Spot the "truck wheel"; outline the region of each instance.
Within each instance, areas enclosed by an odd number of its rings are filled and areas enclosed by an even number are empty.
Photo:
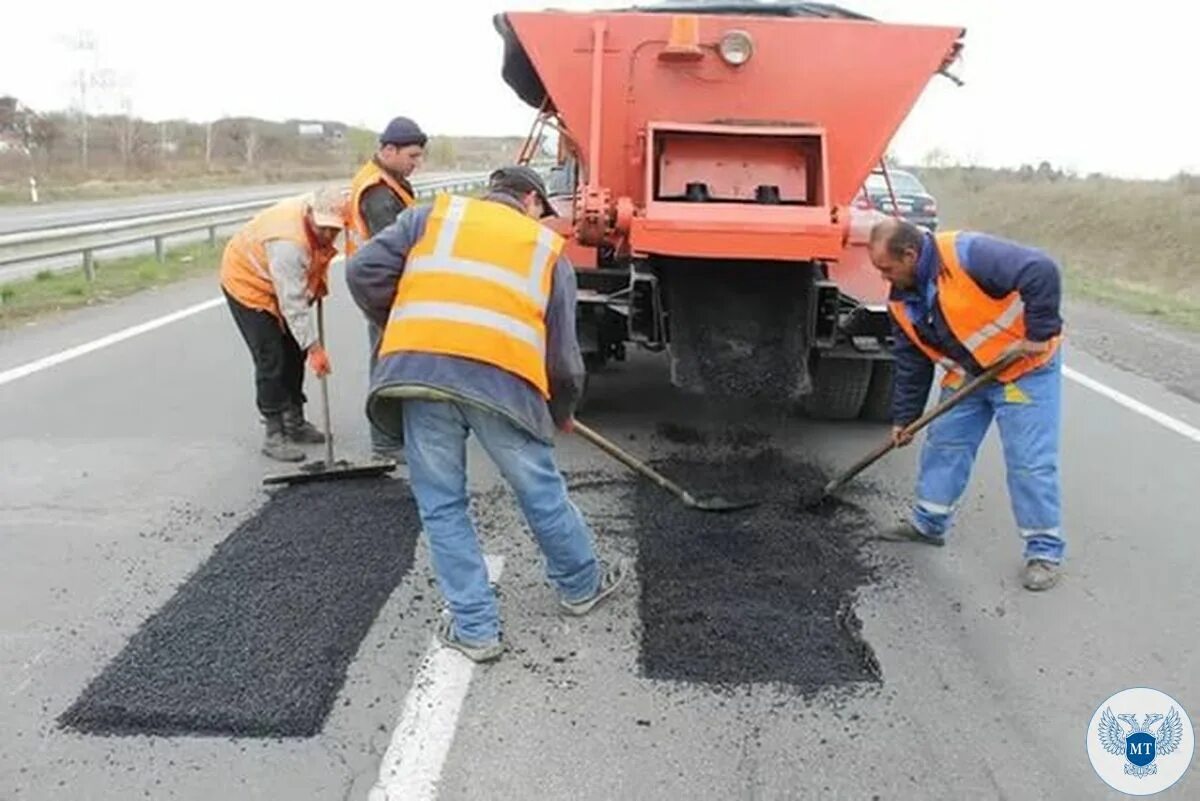
[[[862,419],[874,422],[889,422],[891,418],[891,402],[894,366],[890,360],[877,360],[872,362],[872,372],[864,403],[860,415]]]
[[[858,417],[866,396],[872,373],[872,361],[863,359],[822,358],[818,357],[813,368],[813,391],[803,400],[803,409],[811,417],[830,420],[848,420]]]

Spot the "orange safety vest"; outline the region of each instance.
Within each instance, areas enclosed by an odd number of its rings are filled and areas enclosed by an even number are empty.
[[[273,280],[269,271],[266,249],[267,243],[274,240],[290,241],[302,247],[308,255],[307,281],[309,293],[314,299],[327,294],[327,276],[329,266],[337,248],[317,249],[310,238],[305,220],[308,204],[303,196],[284,200],[262,211],[241,228],[229,241],[223,253],[220,272],[220,284],[232,297],[245,306],[270,313],[282,321]]]
[[[404,351],[451,355],[490,364],[522,377],[549,399],[549,388],[545,364],[546,337],[545,316],[555,265],[564,246],[563,238],[527,215],[500,203],[441,193],[434,202],[425,232],[409,253],[380,346],[380,357]]]
[[[348,258],[370,238],[369,229],[361,211],[361,200],[367,190],[379,184],[386,184],[389,188],[401,201],[405,209],[415,204],[415,197],[386,171],[381,169],[372,158],[363,166],[353,178],[351,186],[351,194],[345,241],[346,258]]]
[[[1025,338],[1024,305],[1018,292],[1014,291],[1001,298],[993,298],[980,287],[961,264],[957,254],[956,243],[957,231],[947,231],[936,235],[935,240],[941,266],[937,276],[937,302],[953,335],[972,355],[978,364],[985,368],[994,363],[1014,344]],[[959,364],[920,339],[903,300],[893,300],[888,303],[891,314],[908,338],[932,360],[946,369],[943,385],[952,387],[961,384],[967,371]],[[1019,359],[999,374],[999,382],[1010,382],[1050,361],[1059,346],[1061,336],[1054,336],[1046,353]]]

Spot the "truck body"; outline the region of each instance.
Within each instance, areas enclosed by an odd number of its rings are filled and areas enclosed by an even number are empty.
[[[929,80],[958,58],[963,32],[960,28],[885,24],[824,3],[677,0],[629,10],[594,12],[509,12],[493,18],[506,47],[502,76],[519,97],[538,111],[523,158],[548,128],[558,132],[557,162],[549,182],[561,217],[552,223],[565,237],[580,282],[578,330],[590,369],[623,357],[629,344],[668,352],[673,384],[704,395],[763,398],[801,406],[818,417],[878,416],[891,386],[885,285],[866,257],[864,220],[855,220],[854,197]]]

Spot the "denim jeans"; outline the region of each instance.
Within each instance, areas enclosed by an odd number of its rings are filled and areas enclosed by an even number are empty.
[[[1009,496],[1018,531],[1024,543],[1024,558],[1060,563],[1065,556],[1065,541],[1061,527],[1059,458],[1061,418],[1061,349],[1050,362],[1010,383],[985,386],[931,424],[920,457],[920,470],[912,521],[919,530],[928,535],[947,536],[958,503],[967,486],[980,445],[993,419],[997,422],[1006,464]],[[953,393],[952,387],[943,389],[943,399]]]
[[[404,446],[403,440],[391,436],[376,427],[373,423],[369,423],[371,444],[374,451],[381,452],[400,451]],[[378,350],[380,341],[382,337],[382,329],[373,322],[368,321],[368,332],[370,348],[368,379],[369,385],[378,360]]]
[[[592,532],[568,497],[566,484],[554,461],[552,446],[537,439],[498,414],[466,404],[424,400],[404,400],[403,407],[406,458],[411,482],[439,587],[451,610],[457,637],[470,644],[492,643],[500,636],[498,604],[490,584],[478,538],[468,513],[466,450],[468,433],[473,433],[515,493],[524,516],[545,559],[546,576],[566,601],[575,602],[591,597],[599,587],[600,573]]]

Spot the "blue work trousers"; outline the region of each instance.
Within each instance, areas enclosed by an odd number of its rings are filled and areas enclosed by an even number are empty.
[[[1062,355],[1060,350],[1049,363],[1007,384],[994,383],[980,389],[931,424],[920,457],[920,471],[911,520],[920,531],[931,536],[946,537],[961,497],[967,486],[980,445],[993,419],[997,422],[1006,463],[1008,491],[1017,527],[1024,544],[1024,559],[1061,563],[1065,555],[1065,541],[1061,525],[1059,454],[1061,418]],[[941,398],[948,398],[955,390],[945,387]]]
[[[555,464],[552,446],[535,438],[503,416],[464,403],[426,400],[403,400],[405,453],[412,485],[438,584],[453,616],[456,636],[472,646],[496,642],[500,629],[497,599],[490,585],[479,541],[468,512],[466,448],[468,435],[472,432],[513,490],[525,518],[544,557],[546,576],[566,601],[575,602],[591,597],[599,587],[600,575],[593,534],[575,505],[569,500],[565,480]]]

